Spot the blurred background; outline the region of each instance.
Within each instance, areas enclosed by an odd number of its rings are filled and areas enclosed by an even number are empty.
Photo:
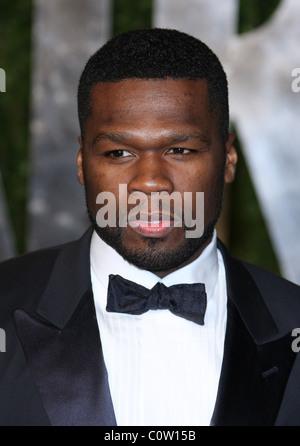
[[[291,91],[292,69],[300,65],[299,1],[291,0],[185,0],[180,2],[168,0],[52,0],[0,0],[0,67],[6,71],[6,91],[0,94],[0,260],[35,249],[64,242],[79,237],[88,225],[85,209],[83,189],[77,184],[76,172],[77,138],[79,134],[76,105],[76,90],[80,74],[89,56],[110,37],[131,29],[161,26],[181,29],[202,39],[216,52],[228,73],[232,122],[239,158],[236,181],[226,188],[223,214],[218,227],[219,235],[234,255],[300,283],[300,226],[299,193],[300,156],[298,149],[300,141],[296,110],[300,111],[300,95]]]

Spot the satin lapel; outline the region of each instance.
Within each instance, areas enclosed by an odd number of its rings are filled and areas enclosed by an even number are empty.
[[[260,345],[254,343],[231,300],[228,305],[228,320],[222,369],[217,400],[211,424],[215,426],[270,426],[274,424],[280,405],[289,373],[295,357],[290,347],[291,339],[288,335],[276,341]]]
[[[52,426],[87,426],[112,425],[116,424],[109,390],[107,374],[102,353],[93,301],[92,293],[88,292],[67,326],[62,331],[54,326],[36,319],[21,310],[17,310],[14,316],[16,328],[22,344],[26,358],[35,380],[42,400]]]
[[[109,388],[106,368],[104,361],[95,311],[91,286],[89,252],[92,231],[90,230],[77,242],[71,243],[63,247],[56,261],[49,281],[39,305],[34,314],[29,314],[22,310],[17,310],[14,315],[16,329],[32,374],[35,380],[51,424],[57,426],[71,426],[112,425],[116,424]]]
[[[226,268],[228,291],[228,316],[224,350],[224,356],[217,399],[211,424],[217,426],[252,426],[273,425],[277,415],[289,374],[295,358],[291,348],[291,338],[289,334],[280,335],[274,322],[251,276],[244,266],[230,257],[222,247],[222,252]]]

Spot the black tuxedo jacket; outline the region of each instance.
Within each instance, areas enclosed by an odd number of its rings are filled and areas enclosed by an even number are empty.
[[[90,273],[89,253],[91,229],[79,241],[29,254],[3,262],[0,266],[0,327],[6,332],[6,352],[0,353],[0,426],[50,426],[90,426],[101,425],[112,426],[116,424],[94,307]],[[300,327],[300,287],[261,269],[233,259],[219,242],[225,263],[228,289],[228,318],[223,362],[217,399],[211,424],[217,426],[300,425],[300,357],[292,350],[292,329]]]

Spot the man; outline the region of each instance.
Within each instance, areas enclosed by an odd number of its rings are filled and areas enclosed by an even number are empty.
[[[192,37],[174,30],[152,29],[126,33],[111,40],[90,58],[81,76],[78,92],[78,107],[81,132],[77,161],[79,182],[84,185],[88,210],[92,226],[79,241],[29,254],[3,263],[0,268],[1,298],[0,326],[6,332],[6,353],[0,354],[0,425],[121,425],[125,426],[300,425],[299,359],[292,347],[292,330],[300,325],[300,294],[298,286],[261,269],[233,259],[217,237],[214,228],[220,214],[224,182],[233,182],[237,158],[233,143],[234,136],[228,132],[228,97],[226,76],[218,59],[205,44]],[[154,207],[152,198],[159,195],[161,205]],[[162,202],[169,196],[168,206]],[[204,230],[197,232],[197,224]]]

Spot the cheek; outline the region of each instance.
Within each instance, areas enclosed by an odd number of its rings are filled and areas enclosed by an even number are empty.
[[[85,191],[88,202],[90,207],[94,213],[99,209],[99,205],[95,202],[99,193],[106,191],[110,191],[111,183],[106,176],[105,173],[94,164],[90,163],[86,163],[83,168],[84,180]]]
[[[222,165],[217,170],[213,164],[207,164],[205,168],[199,169],[192,175],[190,171],[190,176],[185,188],[181,190],[192,191],[193,200],[193,204],[194,214],[195,216],[196,204],[196,192],[200,192],[204,193],[204,218],[205,222],[207,222],[214,217],[220,205],[220,200],[222,196],[223,184],[224,183]],[[199,208],[199,201],[198,206]]]
[[[109,177],[107,170],[98,162],[90,160],[83,164],[83,170],[85,182],[86,187],[90,190],[96,191],[98,194],[102,191],[107,190],[108,185],[113,185]]]

